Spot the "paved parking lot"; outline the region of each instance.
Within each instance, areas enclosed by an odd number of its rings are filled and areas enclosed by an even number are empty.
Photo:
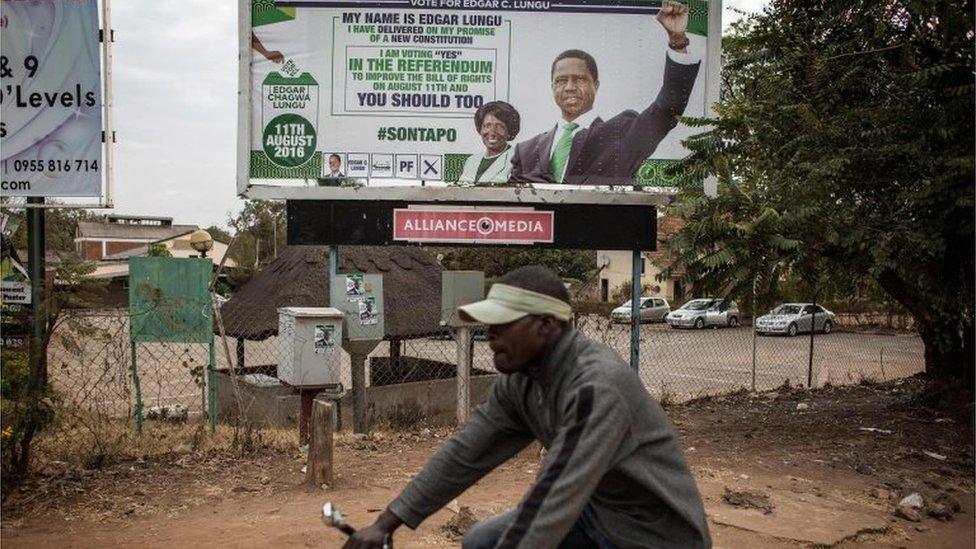
[[[693,330],[675,330],[663,325],[642,325],[641,330],[640,361],[640,376],[656,395],[666,390],[679,398],[723,392],[743,387],[751,389],[754,370],[756,388],[760,390],[778,387],[788,380],[793,385],[806,385],[810,359],[810,337],[807,333],[796,337],[760,336],[755,338],[755,361],[753,361],[753,335],[751,327]],[[909,376],[924,370],[923,346],[920,338],[913,334],[883,334],[836,332],[829,334],[815,334],[813,349],[813,381],[816,386],[857,382],[864,378],[880,380]],[[611,325],[588,321],[580,327],[583,331],[608,343],[626,358],[629,354],[630,329],[627,325]]]
[[[641,326],[640,377],[655,396],[682,400],[698,396],[752,388],[754,370],[756,390],[774,389],[787,381],[794,386],[806,386],[810,360],[810,336],[806,333],[796,337],[760,336],[755,338],[755,371],[753,367],[753,335],[751,327],[693,330],[676,330],[660,324]],[[882,380],[911,376],[924,370],[923,344],[915,334],[884,334],[836,331],[830,334],[814,334],[812,379],[814,385],[856,383],[863,379]],[[612,324],[602,318],[588,317],[577,326],[584,333],[611,346],[628,362],[630,353],[630,326],[622,324]],[[485,341],[475,341],[474,364],[476,368],[491,370],[491,353]],[[411,353],[429,356],[452,356],[448,349],[436,349],[427,341],[408,342]],[[452,347],[454,342],[438,342]]]

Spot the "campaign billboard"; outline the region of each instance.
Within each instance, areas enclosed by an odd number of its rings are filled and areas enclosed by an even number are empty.
[[[674,185],[662,168],[688,155],[680,141],[701,130],[680,123],[679,116],[703,117],[717,95],[718,1],[586,0],[554,2],[546,0],[242,0],[242,55],[238,189],[243,192],[250,186],[336,188],[328,197],[363,197],[362,188],[414,187],[581,189]]]
[[[103,117],[101,49],[99,38],[98,0],[52,0],[43,2],[7,1],[0,3],[2,56],[0,60],[0,107],[3,111],[0,126],[0,169],[2,176],[0,188],[5,196],[50,197],[100,197],[102,193],[102,175],[105,168],[102,155]]]

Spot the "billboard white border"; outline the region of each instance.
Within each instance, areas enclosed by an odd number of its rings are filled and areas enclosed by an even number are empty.
[[[249,176],[250,148],[251,58],[251,0],[238,0],[239,12],[238,24],[239,58],[236,186],[238,195],[244,198],[276,200],[391,200],[447,202],[565,203],[639,205],[666,205],[674,202],[676,193],[675,188],[651,187],[639,190],[631,189],[595,188],[591,186],[544,185],[537,184],[530,187],[477,187],[447,186],[442,182],[380,187],[360,186],[331,187],[251,184]],[[721,72],[722,0],[708,0],[707,70],[705,81],[706,117],[715,116],[714,105],[720,100]],[[705,189],[715,186],[710,181],[705,181]]]

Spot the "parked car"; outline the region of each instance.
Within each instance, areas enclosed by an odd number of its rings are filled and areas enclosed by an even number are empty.
[[[673,328],[690,328],[701,329],[707,326],[717,327],[724,326],[734,327],[739,325],[740,312],[737,304],[733,301],[726,302],[722,299],[712,298],[700,298],[688,301],[678,309],[668,314],[666,318],[667,323]]]
[[[756,330],[758,334],[785,334],[793,337],[799,333],[809,333],[812,325],[811,320],[814,320],[815,330],[826,334],[832,331],[835,314],[818,305],[814,305],[810,303],[786,303],[777,307],[765,315],[759,317],[756,321]]]
[[[666,316],[670,311],[670,306],[667,300],[662,298],[642,297],[640,304],[640,322],[663,322]],[[615,323],[631,323],[631,312],[632,300],[629,300],[611,311],[611,320]]]

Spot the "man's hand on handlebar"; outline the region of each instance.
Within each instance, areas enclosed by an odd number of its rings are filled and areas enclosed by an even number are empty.
[[[386,546],[388,547],[394,531],[402,524],[401,520],[388,510],[385,510],[377,519],[373,524],[368,527],[358,530],[355,534],[351,535],[343,546],[343,549],[382,549]]]

